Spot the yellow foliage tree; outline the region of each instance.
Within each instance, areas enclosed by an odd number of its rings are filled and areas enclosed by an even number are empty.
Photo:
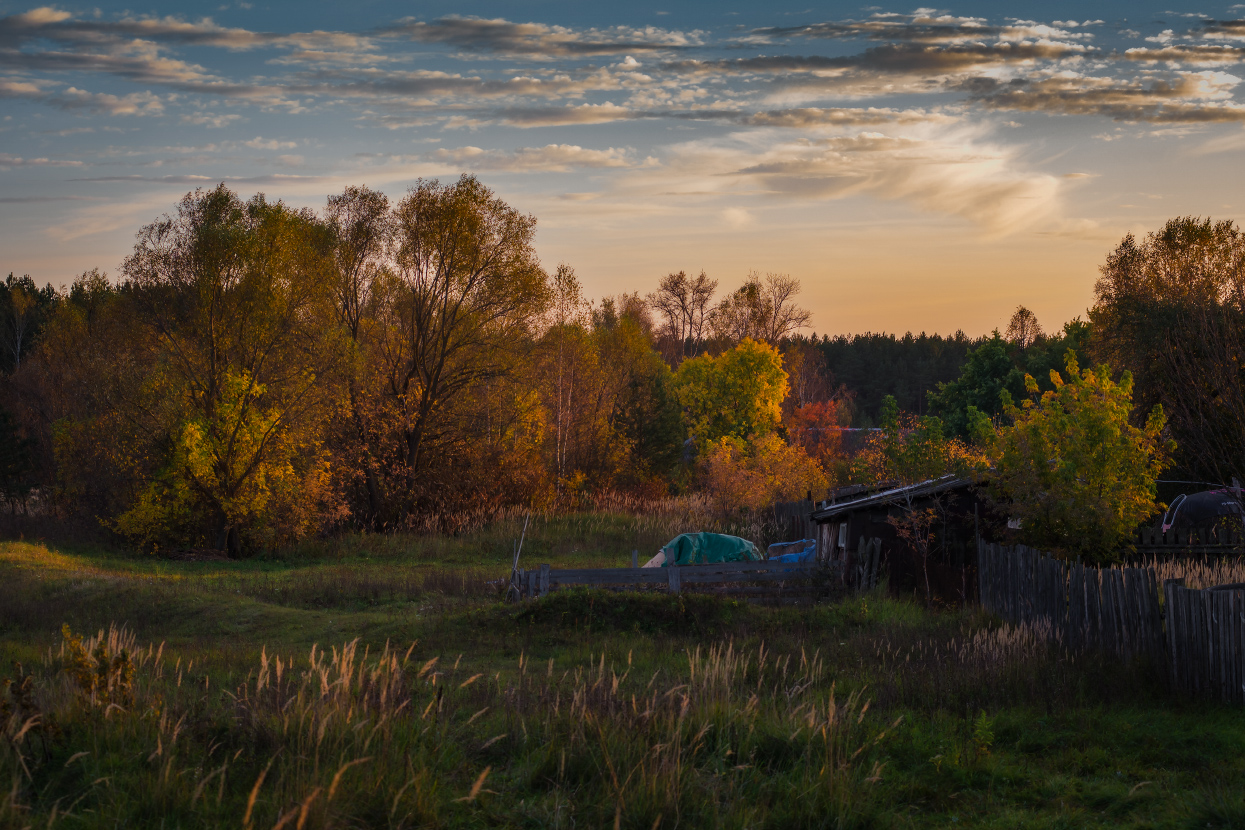
[[[767,435],[780,424],[781,406],[788,389],[788,377],[783,368],[781,354],[771,345],[746,338],[735,347],[715,357],[707,354],[683,361],[676,374],[676,390],[690,430],[700,446],[707,447],[722,438],[738,439],[745,442]]]
[[[117,519],[116,530],[146,544],[171,537],[191,520],[196,505],[207,502],[224,515],[226,542],[235,554],[242,535],[262,544],[303,535],[313,522],[313,506],[329,485],[329,465],[319,453],[319,443],[299,441],[297,434],[282,428],[281,411],[263,406],[266,389],[245,372],[226,373],[217,404],[211,413],[196,413],[187,418],[177,436],[171,464],[143,489],[134,505]]]
[[[1133,381],[1128,371],[1115,383],[1107,366],[1081,372],[1074,351],[1067,351],[1066,379],[1052,369],[1050,376],[1055,388],[1039,396],[1035,378],[1026,375],[1026,388],[1032,397],[1019,407],[1008,403],[1004,412],[1014,423],[999,429],[975,411],[974,434],[987,447],[995,468],[991,485],[999,497],[1008,501],[1011,514],[1021,519],[1021,535],[1030,544],[1100,562],[1117,559],[1120,544],[1141,523],[1162,508],[1155,500],[1157,476],[1168,462],[1176,444],[1165,437],[1165,418],[1161,405],[1153,408],[1143,429],[1131,425]]]
[[[825,490],[828,481],[820,465],[800,447],[788,445],[771,432],[747,444],[739,438],[723,437],[711,443],[706,451],[702,465],[704,487],[719,514],[726,518],[742,512],[755,512],[763,509],[775,502],[802,498],[807,492]]]

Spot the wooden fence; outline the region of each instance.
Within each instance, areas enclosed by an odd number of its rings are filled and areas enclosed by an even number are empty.
[[[1230,524],[1222,526],[1211,526],[1200,528],[1172,529],[1165,533],[1152,528],[1143,529],[1137,533],[1135,539],[1138,552],[1144,554],[1159,554],[1192,551],[1209,554],[1222,553],[1245,553],[1245,538],[1239,525]]]
[[[1183,579],[1169,579],[1164,582],[1165,603],[1167,612],[1167,646],[1170,670],[1174,684],[1187,693],[1215,698],[1228,703],[1245,703],[1245,584],[1224,585],[1201,590],[1185,588]]]
[[[686,588],[717,590],[722,593],[758,597],[794,597],[824,592],[825,569],[811,563],[730,562],[689,566],[672,565],[658,568],[642,568],[552,569],[546,564],[536,569],[517,571],[517,584],[520,597],[540,597],[560,588],[586,586],[620,589],[645,587],[679,593]]]
[[[1063,562],[1024,546],[1008,547],[984,543],[979,547],[978,582],[982,606],[1014,624],[1030,624],[1049,629],[1050,635],[1076,651],[1096,650],[1125,659],[1145,654],[1161,660],[1163,647],[1162,619],[1155,575],[1150,568],[1097,568]]]
[[[1166,668],[1173,687],[1192,694],[1217,698],[1225,702],[1245,703],[1245,583],[1198,589],[1185,588],[1183,579],[1167,579],[1163,585],[1161,603],[1154,567],[1097,568],[1066,563],[1029,548],[983,544],[979,546],[978,581],[982,607],[1015,624],[1030,624],[1077,652],[1095,651],[1126,659],[1145,655]]]
[[[776,529],[777,538],[791,541],[816,538],[817,527],[810,517],[816,505],[811,499],[791,502],[775,502],[771,508]]]

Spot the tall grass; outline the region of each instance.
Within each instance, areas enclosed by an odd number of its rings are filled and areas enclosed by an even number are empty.
[[[1165,580],[1183,578],[1187,588],[1199,589],[1228,584],[1245,583],[1245,558],[1240,557],[1222,558],[1205,558],[1193,556],[1185,556],[1173,558],[1144,558],[1137,563],[1141,567],[1153,567],[1160,587]]]
[[[231,682],[166,653],[162,646],[139,647],[125,629],[112,628],[84,641],[67,630],[60,650],[47,652],[34,671],[6,682],[0,774],[8,785],[0,820],[14,826],[53,825],[73,817],[99,825],[141,824],[159,819],[170,825],[314,828],[349,825],[406,827],[450,824],[643,827],[711,824],[744,808],[748,826],[845,826],[868,817],[874,785],[885,775],[881,752],[887,734],[860,691],[839,695],[819,656],[736,649],[731,643],[689,650],[678,669],[639,677],[627,658],[600,655],[572,667],[520,658],[506,670],[484,673],[460,658],[425,657],[418,645],[369,653],[355,641],[295,657],[264,649],[252,670]]]

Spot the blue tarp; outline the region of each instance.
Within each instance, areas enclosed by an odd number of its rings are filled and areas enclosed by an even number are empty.
[[[805,563],[814,561],[816,554],[816,541],[812,539],[806,539],[796,542],[778,543],[770,546],[767,550],[767,561],[787,563]]]

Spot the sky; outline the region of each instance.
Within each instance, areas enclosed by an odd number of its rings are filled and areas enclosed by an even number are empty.
[[[1245,199],[1245,4],[1043,3],[970,2],[944,8],[767,2],[394,2],[390,0],[195,3],[31,5],[0,0],[0,269],[60,287],[94,266],[115,276],[140,227],[169,212],[188,191],[224,182],[240,194],[316,208],[349,185],[367,185],[397,199],[418,179],[474,174],[515,208],[538,217],[536,248],[547,268],[570,263],[590,296],[652,291],[665,273],[705,271],[730,291],[753,271],[796,276],[817,333],[991,331],[1023,303],[1051,330],[1088,309],[1099,264],[1127,232],[1142,235],[1183,214],[1241,220]]]

